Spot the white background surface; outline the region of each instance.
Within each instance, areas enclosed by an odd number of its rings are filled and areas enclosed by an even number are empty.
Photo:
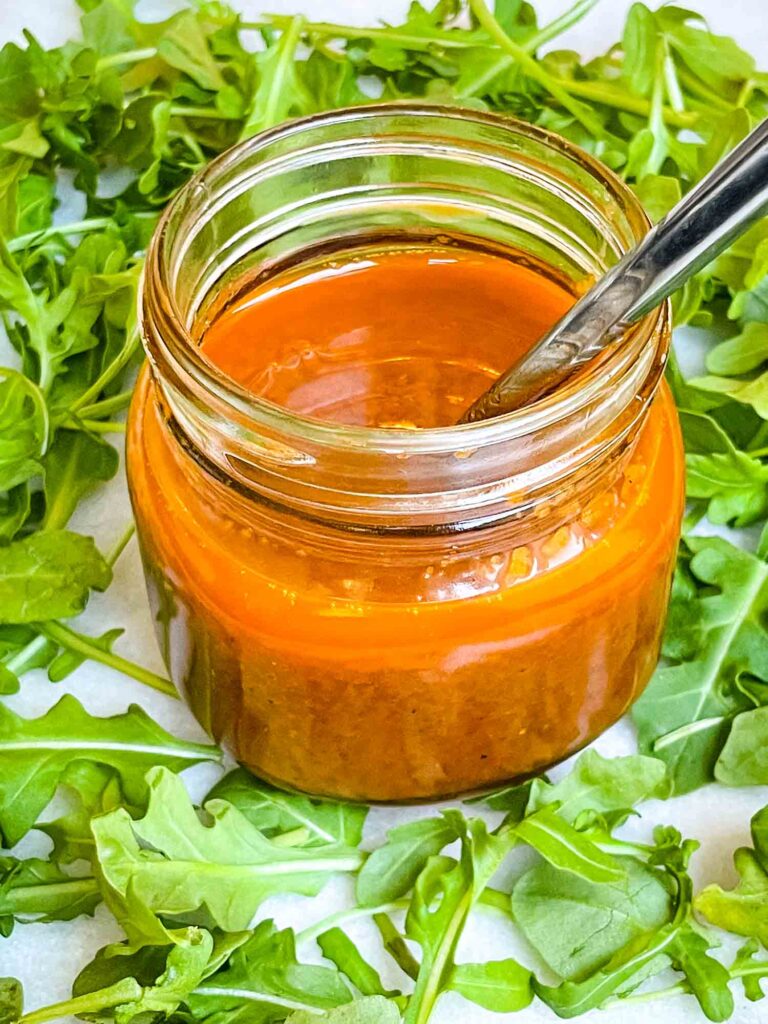
[[[10,939],[0,939],[0,975],[18,976],[24,983],[27,1010],[69,997],[72,978],[100,946],[122,937],[110,916],[101,907],[94,920],[83,918],[69,924],[19,926]],[[749,842],[749,817],[768,800],[768,787],[730,791],[714,785],[683,798],[645,806],[643,819],[631,826],[636,835],[647,837],[654,823],[670,822],[703,844],[695,860],[695,881],[733,885],[732,850]],[[67,690],[76,694],[93,714],[112,714],[137,701],[170,731],[198,740],[201,732],[184,707],[100,666],[87,665],[65,683],[53,687],[40,672],[26,677],[21,693],[8,702],[26,716],[40,715]],[[148,613],[135,542],[118,563],[115,582],[106,595],[94,597],[81,625],[94,634],[116,624],[127,628],[118,651],[162,672]],[[0,42],[21,38],[22,27],[29,27],[44,44],[53,45],[77,34],[77,11],[73,0],[0,0]],[[707,16],[714,31],[732,34],[758,57],[759,66],[768,67],[768,6],[765,0],[690,0],[686,4]],[[316,19],[372,23],[378,18],[398,18],[407,6],[404,0],[229,0],[247,14],[301,11]],[[84,504],[73,525],[81,531],[93,533],[104,550],[122,533],[131,515],[122,476]],[[516,946],[511,925],[491,913],[476,912],[459,950],[459,960],[499,959],[514,954],[534,965],[531,951]],[[603,0],[596,10],[558,42],[593,56],[618,39],[628,3],[623,0]],[[581,1019],[602,1024],[643,1024],[650,1019],[672,1024],[691,1024],[704,1019],[690,996],[684,996],[668,1001],[594,1012]],[[279,925],[304,926],[346,905],[352,888],[342,879],[316,899],[288,898],[265,905],[264,916],[274,915]],[[484,1024],[514,1018],[489,1013],[453,995],[444,997],[433,1018],[434,1024]],[[369,818],[368,841],[376,844],[390,825],[433,811],[427,807],[414,810],[375,809]],[[623,721],[595,744],[604,755],[634,752],[632,727]],[[750,1004],[738,995],[735,1022],[750,1024],[768,1020],[768,1004]],[[348,930],[375,963],[383,963],[372,927],[364,923]],[[196,798],[203,794],[219,771],[203,766],[185,776]],[[556,1020],[546,1006],[537,1003],[513,1017],[521,1024]],[[567,7],[567,0],[535,0],[542,24]],[[18,849],[26,855],[46,853],[45,841],[33,833]],[[393,969],[385,980],[396,985],[404,981]],[[315,949],[299,950],[306,959],[315,958]],[[173,4],[163,2],[163,10],[169,12]],[[728,941],[724,953],[734,948]]]

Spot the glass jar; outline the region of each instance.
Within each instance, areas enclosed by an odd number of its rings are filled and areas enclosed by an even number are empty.
[[[616,346],[545,399],[492,421],[417,431],[346,426],[297,415],[252,395],[211,365],[200,348],[201,336],[243,286],[321,253],[394,238],[478,245],[529,259],[580,292],[646,232],[649,222],[629,189],[601,164],[562,139],[516,120],[434,106],[381,105],[339,111],[287,124],[241,144],[212,163],[180,192],[163,217],[148,254],[142,294],[142,329],[148,360],[131,409],[127,454],[129,481],[151,599],[167,668],[205,729],[253,772],[279,785],[337,797],[382,801],[434,798],[488,787],[543,769],[583,746],[618,718],[646,684],[658,656],[683,503],[683,460],[676,412],[661,377],[671,337],[667,305],[644,318]]]

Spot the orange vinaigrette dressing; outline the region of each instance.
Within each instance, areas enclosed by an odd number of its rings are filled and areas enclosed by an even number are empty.
[[[514,525],[486,533],[479,548],[445,538],[441,551],[417,542],[394,553],[385,539],[367,538],[354,553],[343,533],[323,525],[297,539],[287,516],[234,509],[230,494],[174,442],[146,372],[134,402],[129,441],[129,477],[160,634],[170,668],[204,726],[254,772],[279,784],[323,794],[374,800],[429,798],[488,786],[541,769],[577,749],[618,718],[645,685],[657,659],[683,500],[680,437],[671,397],[663,385],[617,475],[553,524],[516,534]],[[573,295],[539,268],[486,252],[437,246],[363,253],[306,266],[240,291],[201,338],[203,355],[250,392],[298,414],[355,426],[425,428],[450,426],[486,387],[557,320],[573,301]]]

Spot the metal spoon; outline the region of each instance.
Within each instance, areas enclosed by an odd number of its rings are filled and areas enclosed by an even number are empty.
[[[647,234],[645,238],[604,275],[539,342],[505,372],[466,412],[460,422],[473,422],[513,411],[552,390],[576,369],[591,360],[632,325],[668,297],[684,281],[708,263],[768,210],[768,119],[760,124]]]

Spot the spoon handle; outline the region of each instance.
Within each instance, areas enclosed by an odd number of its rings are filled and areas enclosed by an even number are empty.
[[[504,373],[464,414],[461,423],[489,418],[516,409],[551,390],[577,368],[597,355],[627,327],[655,308],[689,277],[708,263],[768,210],[768,119],[762,122],[646,235],[644,239],[607,272],[530,351]]]

